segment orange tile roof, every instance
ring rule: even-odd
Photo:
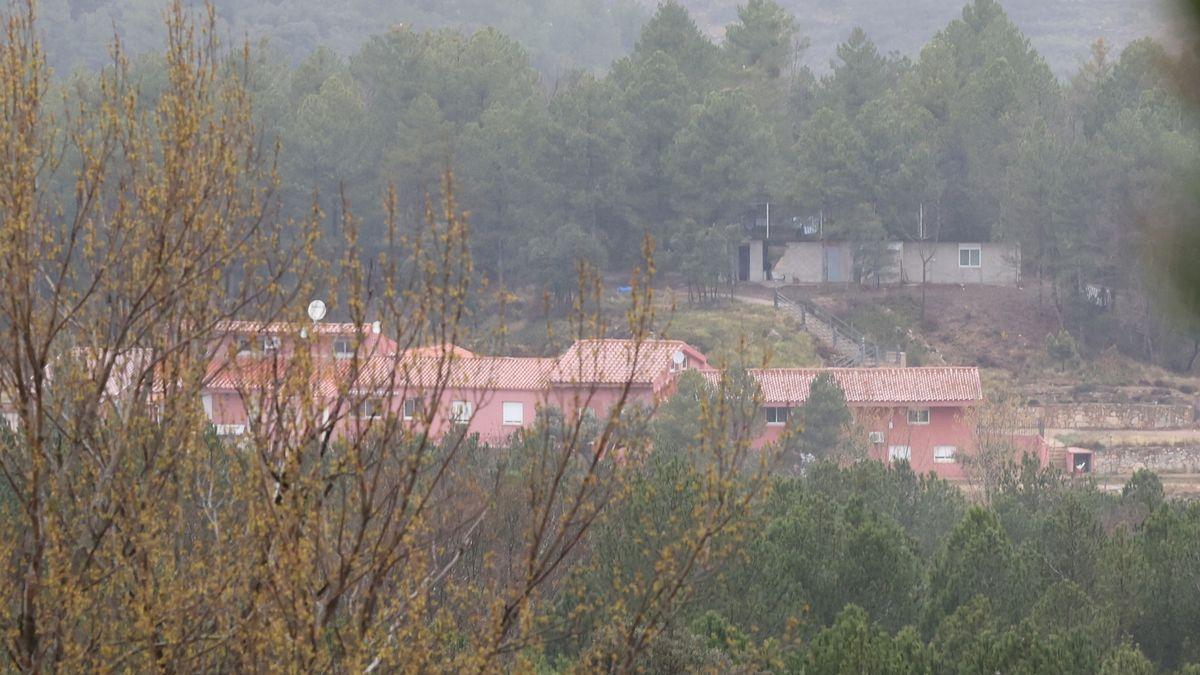
[[[361,325],[349,322],[343,323],[333,322],[295,323],[276,321],[267,323],[247,320],[229,320],[218,322],[215,327],[216,333],[251,334],[299,334],[302,330],[315,334],[354,335],[360,332],[364,334],[373,334],[375,325],[369,323]]]
[[[765,403],[801,404],[807,399],[812,381],[822,372],[830,372],[844,390],[847,404],[889,403],[966,403],[980,401],[983,397],[978,369],[974,367],[914,367],[910,368],[850,368],[806,369],[798,368],[750,369],[750,374],[759,384]],[[710,381],[717,381],[721,374],[710,369],[704,373]]]
[[[520,357],[476,356],[475,357],[445,359],[433,357],[421,357],[398,360],[382,358],[372,359],[372,370],[365,378],[367,382],[376,382],[385,387],[393,381],[397,388],[407,387],[428,388],[443,383],[446,387],[468,389],[514,389],[533,390],[545,387],[548,375],[556,360],[550,358]]]
[[[476,389],[539,389],[544,387],[554,358],[482,357],[444,359],[428,356],[399,358],[388,355],[361,359],[316,360],[312,364],[311,385],[318,396],[331,397],[346,389],[357,390],[399,391],[407,389],[424,389],[440,385],[451,388]],[[253,390],[265,388],[284,379],[288,366],[287,361],[267,359],[241,359],[225,364],[213,363],[206,380],[208,388],[219,390]]]
[[[624,339],[590,339],[576,341],[558,360],[550,375],[550,382],[578,384],[619,385],[628,381],[638,384],[650,384],[670,368],[673,356],[678,351],[693,352],[691,358],[695,359],[697,352],[684,342],[676,340],[645,340],[640,342]]]
[[[403,352],[407,356],[440,357],[448,355],[456,359],[471,358],[476,358],[476,354],[462,347],[451,344],[409,348]]]

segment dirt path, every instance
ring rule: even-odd
[[[761,306],[767,306],[774,307],[774,300],[771,298],[767,298],[739,293],[736,293],[731,296],[735,301]]]

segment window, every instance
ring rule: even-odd
[[[956,446],[934,446],[934,461],[937,463],[952,463],[956,461],[955,456],[956,450]]]
[[[519,402],[507,402],[503,402],[502,419],[502,424],[510,426],[519,426],[523,425],[523,403]]]
[[[911,458],[911,446],[889,446],[888,452],[889,460],[892,461],[902,460],[907,461]]]
[[[977,244],[963,244],[959,246],[959,266],[965,268],[979,268],[981,265],[981,246]]]
[[[404,401],[403,408],[403,420],[412,420],[420,410],[421,398],[409,398]]]
[[[248,338],[244,337],[239,337],[236,342],[237,346],[236,353],[239,356],[252,355],[254,350],[252,341]]]
[[[930,410],[927,408],[914,408],[908,410],[908,425],[928,425],[930,422]]]
[[[263,353],[280,350],[281,345],[281,339],[277,336],[261,336],[260,341],[260,349]]]
[[[338,338],[334,340],[333,346],[333,350],[335,358],[351,358],[354,353],[352,342],[349,338]]]
[[[766,419],[767,425],[783,425],[787,423],[789,415],[790,409],[785,407],[765,407]]]
[[[378,398],[365,398],[359,404],[357,414],[358,418],[376,418],[381,416],[385,410],[384,402]]]
[[[463,424],[469,423],[473,415],[473,402],[457,400],[459,401],[452,401],[450,407],[450,420],[452,423]]]
[[[241,424],[218,424],[213,427],[217,436],[236,436],[243,435],[246,430],[246,426]]]

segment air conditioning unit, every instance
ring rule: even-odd
[[[876,432],[869,432],[869,441],[874,444],[880,444],[884,443],[884,433],[875,431]]]

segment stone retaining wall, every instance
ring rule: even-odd
[[[1041,419],[1045,428],[1058,429],[1149,430],[1163,430],[1193,428],[1196,424],[1196,410],[1190,405],[1129,404],[1107,403],[1081,403],[1077,404],[1059,404],[1043,406],[1032,406],[1025,409],[1025,425],[1029,428],[1037,428]]]
[[[1130,475],[1139,469],[1145,468],[1159,474],[1180,473],[1200,473],[1200,446],[1166,447],[1152,447],[1140,446],[1107,448],[1094,452],[1093,471],[1098,474],[1107,474]]]

